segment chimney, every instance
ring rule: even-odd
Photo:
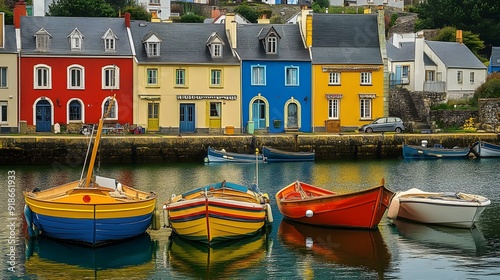
[[[461,44],[463,43],[462,30],[456,30],[456,42],[460,43]]]
[[[16,29],[19,29],[20,27],[20,20],[21,16],[27,16],[26,5],[23,0],[19,0],[15,5],[14,10],[14,25]]]
[[[125,20],[125,24],[127,28],[130,28],[131,24],[130,26],[130,18],[131,16],[129,12],[126,12],[124,15]]]
[[[261,18],[258,19],[258,24],[270,24],[270,19],[267,19],[267,18],[266,14],[263,14]]]

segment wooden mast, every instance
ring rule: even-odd
[[[95,141],[92,152],[91,158],[90,160],[85,183],[85,188],[88,188],[93,174],[93,170],[96,157],[98,149],[101,136],[104,119],[108,116],[114,103],[116,93],[115,95],[113,95],[109,102],[108,108],[103,116],[99,121],[97,132],[95,139]]]

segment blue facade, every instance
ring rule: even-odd
[[[300,61],[267,61],[243,60],[242,65],[242,116],[243,126],[247,133],[252,133],[252,130],[259,131],[266,131],[270,133],[297,132],[312,132],[311,109],[311,63]]]

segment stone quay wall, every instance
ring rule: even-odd
[[[419,145],[422,140],[428,140],[428,146],[439,143],[446,147],[467,146],[478,140],[482,140],[500,145],[500,135],[493,133],[437,134],[389,134],[355,134],[349,135],[327,134],[323,135],[309,134],[255,135],[213,136],[159,136],[153,135],[131,136],[105,136],[101,140],[98,157],[101,163],[154,163],[203,162],[208,147],[239,153],[254,153],[256,148],[261,149],[264,145],[288,151],[316,151],[316,160],[370,159],[395,158],[401,157],[402,142]],[[82,166],[88,149],[88,138],[83,136],[0,136],[0,165],[45,164],[73,167]]]

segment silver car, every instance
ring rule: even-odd
[[[371,123],[361,126],[359,129],[360,132],[372,133],[373,132],[391,132],[402,133],[405,129],[403,122],[400,117],[383,117],[375,119],[372,123]]]

